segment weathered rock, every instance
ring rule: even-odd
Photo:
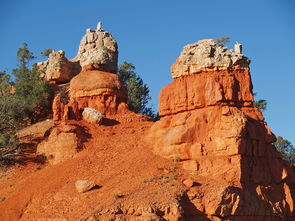
[[[189,188],[193,186],[195,184],[194,180],[193,180],[190,178],[186,179],[183,181],[183,183],[184,185]]]
[[[72,77],[77,73],[74,68],[75,64],[74,63],[69,61],[65,56],[65,52],[63,51],[52,51],[49,56],[49,59],[46,61],[38,63],[38,66],[40,70],[44,73],[46,79],[50,82],[58,83],[62,83],[69,82]]]
[[[78,129],[76,126],[72,125],[68,125],[64,123],[61,124],[53,128],[50,134],[47,139],[40,143],[37,147],[37,153],[45,156],[50,164],[54,165],[64,161],[70,158],[74,157],[81,148],[81,137],[78,137],[76,132]]]
[[[159,112],[160,116],[164,116],[178,113],[180,112],[193,110],[209,106],[217,105],[220,106],[226,105],[233,106],[252,106],[253,100],[251,77],[250,78],[249,69],[244,69],[237,71],[219,71],[203,72],[191,75],[187,75],[177,78],[170,84],[162,89],[160,93]]]
[[[42,121],[29,126],[18,131],[17,131],[16,135],[18,139],[22,142],[26,142],[26,141],[30,142],[33,140],[37,140],[43,139],[46,134],[54,125],[54,121],[50,119],[49,119]]]
[[[212,40],[203,40],[191,45],[186,46],[178,59],[171,69],[174,80],[161,91],[159,99],[159,113],[162,118],[152,126],[145,140],[153,147],[153,152],[166,158],[172,158],[176,156],[182,161],[183,167],[195,176],[205,177],[216,181],[203,186],[191,186],[191,181],[186,184],[190,189],[188,193],[190,201],[196,208],[209,216],[226,217],[251,217],[286,217],[295,215],[294,206],[294,195],[289,194],[295,183],[294,172],[286,162],[282,160],[280,155],[272,144],[276,139],[266,124],[260,111],[253,107],[253,101],[252,84],[249,69],[249,59],[243,56],[240,45],[236,44],[234,51],[217,44]]]
[[[104,31],[99,23],[96,30],[87,29],[86,35],[82,38],[77,56],[73,59],[69,61],[64,57],[64,52],[52,52],[48,61],[39,64],[39,68],[45,72],[46,76],[49,81],[58,83],[71,81],[70,83],[60,86],[59,90],[56,95],[53,101],[53,117],[54,121],[73,119],[79,120],[82,119],[82,113],[85,108],[92,108],[107,116],[128,111],[127,100],[127,90],[123,87],[118,75],[116,74],[117,68],[118,53],[116,40],[108,32]]]
[[[115,73],[117,72],[118,48],[116,41],[109,32],[103,31],[100,24],[96,30],[87,29],[86,33],[83,37],[80,43],[79,50],[77,56],[72,61],[79,61],[82,68],[82,70],[100,70]]]
[[[193,44],[186,45],[183,50],[180,56],[176,61],[171,67],[172,78],[177,78],[181,76],[188,75],[201,72],[215,70],[215,71],[224,70],[228,70],[248,68],[249,66],[250,60],[241,54],[241,50],[230,50],[225,46],[221,44],[217,44],[214,39],[204,39],[206,40],[201,40]]]
[[[103,119],[103,115],[98,111],[92,108],[85,108],[82,113],[83,119],[84,120],[88,121],[89,122],[97,124],[101,124],[101,123]]]
[[[127,101],[127,91],[122,85],[118,75],[106,72],[95,70],[89,71],[83,71],[72,79],[70,83],[69,92],[69,99],[67,103],[63,103],[60,96],[56,97],[53,102],[53,110],[54,120],[81,119],[82,117],[81,113],[86,107],[92,108],[97,110],[105,116],[107,116],[125,112],[128,107],[124,105]]]
[[[77,180],[75,183],[75,185],[77,192],[82,193],[86,192],[90,190],[95,186],[96,186],[95,182],[94,181],[86,180]]]
[[[86,33],[81,40],[78,52],[74,59],[68,60],[65,56],[64,51],[53,51],[51,52],[47,61],[39,62],[38,66],[41,71],[41,77],[45,77],[49,82],[58,84],[63,83],[67,83],[76,75],[81,71],[81,69],[85,71],[90,70],[99,70],[108,72],[113,73],[117,73],[118,51],[118,47],[116,41],[109,32],[104,31],[101,27],[101,22],[97,30],[87,29]]]
[[[124,93],[122,85],[118,75],[116,74],[100,71],[82,71],[80,74],[73,78],[71,82],[70,83],[70,98],[89,97],[94,96],[102,94],[109,95],[117,94],[122,97],[127,96],[122,93]]]

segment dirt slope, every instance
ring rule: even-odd
[[[95,126],[82,122],[69,122],[82,126],[88,139],[84,145],[84,149],[72,159],[54,166],[42,165],[29,161],[27,165],[15,167],[0,178],[0,196],[8,198],[0,204],[0,220],[44,220],[62,218],[66,220],[80,220],[88,217],[103,208],[110,208],[124,204],[124,208],[141,208],[141,210],[155,203],[163,207],[168,206],[182,193],[183,186],[179,184],[181,179],[180,169],[176,169],[177,163],[170,160],[166,160],[153,154],[150,148],[142,141],[146,130],[154,123],[147,121],[133,122],[108,126]],[[84,194],[76,193],[74,182],[80,179],[87,179],[95,181],[98,186],[94,189]]]

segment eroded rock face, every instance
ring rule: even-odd
[[[53,128],[49,135],[47,139],[41,142],[37,147],[37,153],[46,157],[49,163],[53,165],[57,164],[71,158],[75,156],[82,147],[81,137],[77,136],[77,131],[79,130],[76,126],[72,125],[68,125],[63,123]]]
[[[163,116],[179,113],[180,112],[193,110],[209,106],[219,105],[217,106],[225,105],[243,107],[248,106],[252,106],[253,101],[252,86],[249,69],[242,69],[244,70],[230,71],[205,71],[197,74],[185,75],[182,77],[177,78],[170,84],[162,89],[160,93],[159,114]]]
[[[196,177],[209,178],[213,183],[189,188],[188,195],[192,204],[199,210],[210,216],[226,217],[237,216],[244,220],[245,218],[258,217],[262,219],[270,219],[270,217],[286,217],[295,215],[294,206],[294,194],[290,194],[295,184],[294,172],[287,162],[283,161],[273,145],[276,139],[267,126],[261,113],[258,109],[253,107],[253,99],[252,86],[249,68],[249,60],[241,54],[241,48],[237,44],[235,51],[229,50],[222,46],[216,44],[211,40],[203,40],[191,45],[186,46],[178,59],[171,69],[174,80],[160,92],[159,112],[161,119],[152,126],[145,140],[153,147],[153,152],[166,158],[178,159],[182,161],[183,168],[187,170]],[[199,214],[191,214],[197,217]]]
[[[125,112],[128,108],[126,105],[127,98],[127,94],[126,90],[122,85],[118,75],[111,73],[95,70],[89,71],[83,71],[72,79],[70,83],[68,101],[63,103],[61,94],[56,96],[53,102],[53,112],[54,120],[58,121],[59,120],[77,119],[78,120],[82,118],[82,113],[85,108],[89,107],[97,110],[105,116],[116,115],[114,114]]]
[[[87,29],[86,33],[83,37],[80,43],[79,50],[77,56],[72,61],[79,61],[82,68],[82,70],[100,70],[115,73],[117,72],[118,52],[118,47],[116,41],[109,32],[107,32],[101,29],[91,30],[92,29]]]
[[[95,30],[87,29],[86,33],[81,40],[78,53],[76,57],[69,61],[64,57],[64,51],[54,52],[50,53],[49,60],[39,64],[39,68],[44,72],[46,77],[49,81],[58,83],[63,82],[68,84],[58,85],[59,89],[56,93],[53,103],[53,119],[56,121],[72,119],[81,120],[84,108],[91,108],[95,109],[106,116],[116,114],[120,112],[124,112],[129,109],[126,104],[127,98],[127,90],[123,88],[120,80],[117,74],[118,49],[116,41],[111,34],[103,30],[100,22]]]
[[[250,60],[241,54],[241,48],[240,44],[236,44],[235,50],[230,50],[225,46],[221,44],[217,44],[215,40],[211,39],[204,39],[206,40],[201,40],[193,44],[186,45],[183,50],[180,56],[176,61],[171,67],[172,78],[177,78],[186,75],[197,73],[204,71],[219,70],[227,70],[249,68]]]
[[[38,66],[42,73],[43,73],[41,77],[45,77],[49,82],[56,83],[67,83],[76,75],[82,70],[84,71],[91,70],[99,70],[108,72],[113,73],[117,73],[118,51],[118,47],[116,41],[109,32],[103,30],[100,25],[97,30],[87,29],[80,43],[79,48],[77,55],[74,59],[68,60],[65,56],[64,51],[52,51],[49,56],[48,60],[43,62],[39,62]]]
[[[72,78],[72,77],[76,75],[79,70],[75,69],[76,64],[75,63],[68,60],[65,56],[65,52],[63,51],[52,51],[49,56],[48,60],[43,62],[38,63],[39,68],[44,75],[44,76],[49,82],[56,83],[62,83],[69,82]]]

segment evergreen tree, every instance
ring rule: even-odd
[[[224,36],[217,39],[214,39],[215,43],[221,45],[225,44],[229,42],[230,42],[230,37],[228,36]]]
[[[28,119],[31,123],[35,123],[37,121],[41,118],[45,117],[51,110],[51,103],[53,92],[51,85],[44,79],[40,79],[39,75],[40,76],[37,65],[33,65],[31,69],[28,68],[28,64],[34,59],[33,53],[29,51],[26,43],[23,43],[23,47],[18,50],[17,54],[18,66],[19,68],[13,70],[13,73],[16,78],[15,85],[15,95],[18,99],[23,101],[25,104],[24,117]]]
[[[291,143],[291,142],[287,140],[280,136],[279,137],[278,135],[277,140],[274,144],[279,152],[283,155],[283,159],[284,159],[292,163],[295,163],[295,148]]]
[[[147,107],[148,102],[151,100],[149,93],[150,92],[148,87],[143,81],[139,75],[135,72],[135,66],[131,63],[129,63],[125,61],[124,63],[120,65],[118,73],[123,84],[127,89],[128,95],[128,102],[129,109],[137,113],[141,113],[153,117],[151,118],[155,118],[156,116],[153,112],[151,107]]]
[[[278,151],[282,154],[284,160],[286,160],[292,163],[295,163],[295,148],[291,143],[291,142],[287,140],[280,136],[277,136],[277,140],[274,144],[274,145]],[[253,106],[257,108],[261,111],[263,112],[267,107],[267,101],[262,99],[253,102]],[[254,96],[258,95],[256,94],[258,93],[254,93]]]
[[[31,60],[35,58],[33,55],[33,53],[29,51],[27,43],[24,42],[22,45],[22,47],[18,49],[17,54],[17,59],[19,68],[23,71],[27,71],[27,66],[31,61]]]
[[[0,72],[0,166],[5,161],[7,161],[9,156],[16,154],[17,144],[16,140],[15,133],[21,124],[24,107],[24,103],[16,98],[13,93],[13,88],[9,80],[10,76],[4,72]]]
[[[46,49],[45,49],[41,52],[41,56],[44,57],[49,57],[49,56],[52,51],[52,49],[48,48]]]
[[[34,58],[33,53],[29,51],[26,43],[23,43],[22,47],[18,49],[17,56],[18,68],[13,70],[13,74],[15,77],[15,82],[10,82],[10,76],[5,72],[0,72],[0,148],[0,164],[9,160],[10,160],[11,156],[18,154],[18,147],[17,140],[15,135],[16,131],[22,127],[27,126],[28,123],[33,123],[44,117],[48,116],[48,113],[51,112],[51,103],[53,92],[50,84],[45,80],[40,79],[38,69],[36,65],[31,68],[28,66]]]
[[[262,112],[266,110],[267,106],[267,101],[262,99],[261,99],[257,101],[255,101],[253,102],[253,106],[257,108]],[[254,96],[258,95],[256,94],[258,93],[254,93]]]

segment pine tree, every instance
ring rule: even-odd
[[[52,49],[48,48],[46,49],[45,49],[41,52],[41,56],[44,57],[49,57],[49,56],[52,51]]]
[[[141,113],[151,117],[154,118],[156,117],[151,107],[147,107],[148,102],[151,100],[149,93],[150,92],[148,87],[143,81],[139,75],[135,72],[135,66],[131,63],[129,63],[125,61],[120,65],[118,74],[119,74],[121,81],[122,79],[123,85],[127,88],[128,96],[128,102],[129,109],[137,113]]]
[[[283,158],[284,159],[292,163],[295,163],[295,148],[290,141],[287,140],[280,136],[279,137],[278,135],[277,140],[274,144],[279,152],[282,154]]]
[[[15,85],[15,95],[18,99],[23,101],[25,104],[24,117],[28,119],[32,124],[43,118],[51,111],[51,103],[53,92],[51,85],[44,79],[40,79],[40,74],[37,65],[33,65],[31,69],[29,69],[28,65],[34,58],[33,53],[28,50],[26,42],[25,44],[24,42],[22,48],[18,49],[17,55],[18,65],[19,68],[13,70],[13,73],[16,78]]]

